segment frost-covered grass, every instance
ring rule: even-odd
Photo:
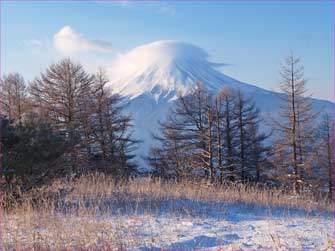
[[[89,175],[74,181],[56,181],[50,186],[25,194],[24,199],[5,212],[3,219],[3,245],[5,250],[62,250],[66,249],[79,250],[235,250],[265,249],[282,250],[294,249],[302,250],[333,250],[333,207],[324,199],[317,200],[307,194],[296,197],[275,189],[270,190],[252,186],[241,185],[209,186],[200,183],[187,181],[166,183],[159,180],[147,179],[138,179],[125,182],[117,182],[111,178],[100,175]]]

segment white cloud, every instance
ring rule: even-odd
[[[25,40],[24,43],[26,46],[31,47],[35,47],[39,48],[43,46],[43,42],[37,39],[32,39],[28,40]]]
[[[53,44],[55,48],[64,53],[69,54],[79,52],[109,52],[114,51],[112,44],[107,41],[101,40],[89,40],[85,38],[82,34],[78,33],[69,26],[65,26],[59,30],[54,36],[53,40]]]
[[[137,3],[139,2],[132,0],[116,0],[109,3],[128,9],[137,10],[139,11],[144,10],[149,10],[155,12],[156,14],[160,14],[168,16],[176,16],[177,12],[175,8],[171,5],[157,1],[158,2],[153,1]]]
[[[119,0],[111,2],[118,5],[119,5],[126,8],[131,8],[133,7],[133,3],[131,1],[127,0]]]
[[[158,12],[162,14],[173,16],[177,15],[176,14],[176,12],[175,8],[169,5],[163,5],[159,7]]]

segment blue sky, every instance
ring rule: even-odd
[[[124,53],[139,45],[159,40],[170,39],[185,41],[196,45],[209,52],[211,61],[228,63],[222,70],[226,74],[239,80],[272,90],[278,90],[279,80],[278,71],[281,63],[291,50],[301,58],[305,68],[305,77],[309,80],[308,86],[315,97],[333,100],[334,66],[334,2],[317,1],[313,2],[254,2],[201,1],[193,2],[189,1],[141,2],[122,1],[116,2],[96,1],[86,2],[75,1],[69,2],[61,1],[57,2],[1,1],[1,72],[19,71],[30,81],[51,63],[65,56],[70,56],[81,62],[91,70],[99,66],[103,66],[120,53]],[[65,30],[67,35],[76,40],[71,45],[65,44],[60,40],[55,46],[55,37],[63,39]]]

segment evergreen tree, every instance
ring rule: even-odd
[[[74,137],[70,138],[66,136],[67,131],[55,132],[49,124],[38,119],[32,120],[26,119],[24,123],[16,124],[11,123],[7,118],[2,117],[2,136],[1,149],[3,149],[3,175],[5,179],[6,190],[18,185],[21,189],[26,190],[46,183],[54,178],[69,174],[66,165],[67,161],[66,154],[78,141],[80,137]]]

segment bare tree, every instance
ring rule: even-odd
[[[221,93],[220,91],[215,99],[214,106],[215,121],[216,135],[217,158],[218,168],[220,172],[220,182],[222,183],[224,178],[223,171],[224,173],[223,164],[223,125],[222,121],[223,117],[223,111],[222,113],[223,107],[223,101],[225,94],[222,90]]]
[[[259,179],[260,175],[261,165],[265,158],[265,148],[262,144],[266,137],[258,132],[259,123],[258,112],[251,99],[244,98],[240,91],[235,92],[226,88],[222,90],[214,99],[205,87],[201,85],[197,85],[195,89],[187,96],[180,96],[171,111],[164,123],[160,123],[161,127],[161,133],[160,137],[154,137],[160,141],[160,146],[153,148],[151,152],[150,164],[162,173],[168,176],[172,174],[179,176],[181,171],[185,173],[191,173],[190,168],[194,170],[200,169],[204,171],[205,175],[211,183],[214,182],[216,176],[219,172],[221,182],[227,178],[231,181],[237,180],[239,173],[242,180],[252,180]],[[257,178],[250,177],[252,175],[257,176]]]
[[[250,121],[247,127],[248,137],[249,144],[246,150],[247,160],[247,164],[248,168],[247,169],[249,180],[254,181],[258,183],[264,181],[267,175],[268,176],[267,170],[270,166],[270,162],[268,160],[270,156],[272,148],[268,145],[267,147],[264,142],[271,134],[259,133],[259,127],[260,121],[258,120]],[[257,116],[258,118],[258,113]]]
[[[215,177],[214,156],[214,150],[215,138],[214,127],[215,117],[213,109],[213,99],[207,90],[202,84],[198,83],[188,96],[180,96],[171,110],[169,115],[164,123],[161,123],[161,127],[162,135],[159,137],[162,144],[163,149],[170,154],[176,153],[174,157],[170,159],[178,166],[179,171],[188,167],[181,168],[181,164],[198,170],[200,169],[204,171],[206,177],[208,177],[210,182],[213,182]],[[156,155],[154,160],[157,165],[157,159],[164,160],[165,165],[172,164],[171,161],[166,161],[166,157],[161,155],[159,159],[157,155],[160,151],[153,149]],[[162,166],[163,162],[160,162],[160,166]]]
[[[69,59],[64,59],[57,63],[50,66],[40,77],[35,79],[31,85],[30,90],[31,94],[39,104],[45,108],[48,113],[49,120],[53,122],[55,126],[60,128],[65,127],[67,128],[75,125],[78,121],[82,110],[81,108],[85,103],[87,98],[90,94],[94,81],[94,77],[86,72],[81,65],[73,62]]]
[[[99,155],[101,159],[104,172],[116,174],[127,175],[134,169],[135,165],[131,160],[134,158],[133,151],[136,147],[138,141],[132,138],[131,131],[132,126],[130,116],[125,114],[126,103],[122,97],[116,94],[112,94],[110,90],[106,86],[109,81],[104,70],[100,68],[95,77],[95,82],[93,86],[92,96],[90,105],[92,108],[89,114],[89,122],[91,129],[91,134],[90,136],[93,152],[96,156]]]
[[[25,82],[22,76],[18,73],[12,73],[3,76],[3,79],[1,79],[1,102],[3,110],[3,114],[7,116],[11,120],[15,120],[21,122],[23,115],[28,109],[28,103],[27,90]]]
[[[192,159],[190,156],[191,153],[190,148],[191,148],[186,139],[180,134],[179,130],[170,124],[166,127],[167,124],[160,122],[161,132],[162,136],[154,135],[152,136],[157,140],[159,145],[155,147],[151,148],[149,157],[148,158],[149,163],[155,170],[154,172],[155,174],[165,178],[185,178],[190,176],[192,169]]]
[[[44,112],[45,118],[52,124],[54,128],[61,130],[68,130],[70,134],[77,134],[83,139],[85,130],[84,124],[81,123],[84,113],[87,113],[83,109],[86,105],[91,94],[94,77],[86,72],[82,66],[73,62],[69,59],[64,59],[57,63],[52,65],[43,73],[31,83],[30,92],[34,100],[37,107]],[[86,150],[83,152],[84,149],[87,149],[82,140],[75,148],[74,148],[69,156],[71,164],[71,168],[74,169],[83,163],[87,161],[87,155]],[[68,136],[73,137],[73,135]]]
[[[236,94],[236,100],[234,108],[234,113],[237,119],[236,123],[237,131],[239,139],[237,148],[238,156],[238,164],[240,171],[240,177],[242,181],[250,180],[252,178],[248,176],[248,169],[250,169],[250,165],[248,168],[248,163],[251,158],[250,154],[250,150],[255,144],[260,143],[253,141],[257,139],[257,122],[259,110],[256,109],[254,101],[249,97],[245,97],[239,89]],[[256,148],[253,149],[256,150]]]
[[[216,128],[217,148],[218,168],[220,172],[220,181],[222,182],[227,176],[230,181],[234,181],[236,177],[237,173],[236,169],[236,157],[237,136],[236,117],[234,113],[235,96],[233,91],[229,88],[225,88],[219,92],[215,100],[215,112]]]
[[[321,172],[321,181],[327,181],[321,185],[327,184],[328,188],[329,200],[333,200],[334,195],[333,194],[334,186],[333,182],[334,178],[334,142],[333,138],[334,128],[334,120],[328,115],[330,114],[325,114],[322,121],[319,132],[320,139],[321,141],[319,147],[319,156],[318,161],[319,167],[325,167],[321,168],[326,172]],[[326,176],[326,179],[322,178]]]
[[[280,73],[282,79],[281,84],[281,89],[284,94],[278,95],[282,101],[280,115],[280,119],[274,120],[273,119],[276,130],[280,137],[277,143],[277,151],[282,151],[282,156],[287,156],[288,160],[285,164],[292,174],[288,174],[288,176],[293,178],[293,191],[297,194],[304,183],[307,182],[307,173],[313,158],[311,149],[313,136],[315,127],[313,124],[316,114],[312,112],[312,105],[309,100],[309,96],[307,96],[306,81],[303,76],[303,68],[300,64],[300,60],[292,54],[285,60],[285,65],[282,65]]]

